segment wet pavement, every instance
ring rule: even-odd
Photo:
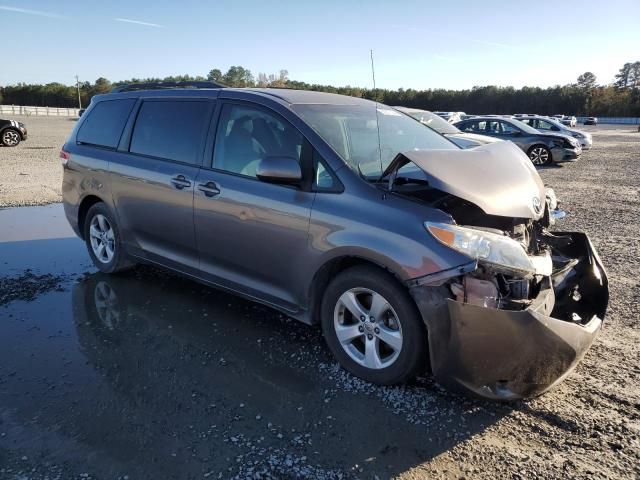
[[[7,288],[20,288],[25,276],[53,276],[52,288],[0,305],[0,478],[56,478],[227,478],[235,476],[242,478],[389,478],[420,465],[484,430],[509,412],[509,407],[472,400],[445,392],[427,378],[407,387],[377,388],[340,371],[324,345],[318,328],[303,325],[273,310],[145,266],[125,275],[106,275],[95,272],[84,246],[67,225],[60,204],[50,206],[0,210],[0,277],[12,279]]]

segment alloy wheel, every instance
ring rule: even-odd
[[[115,237],[113,229],[107,218],[101,214],[96,214],[91,221],[89,231],[91,247],[96,258],[102,263],[108,264],[113,259],[115,252]]]
[[[388,367],[396,361],[402,349],[403,343],[402,329],[399,318],[390,304],[383,296],[372,290],[364,288],[352,288],[341,295],[338,300],[334,312],[334,327],[337,338],[341,346],[351,359],[363,367],[376,370]]]
[[[16,131],[12,130],[8,130],[3,133],[2,138],[4,144],[8,146],[17,146],[20,141],[20,137],[18,133]]]
[[[547,149],[543,147],[537,147],[532,149],[529,155],[531,160],[534,165],[543,165],[549,162],[549,153]]]

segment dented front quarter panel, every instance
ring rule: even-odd
[[[585,234],[579,233],[563,233],[574,239],[571,248],[574,254],[580,249],[580,260],[571,284],[554,293],[553,276],[546,280],[545,286],[527,309],[518,311],[485,308],[448,299],[435,304],[432,287],[415,287],[411,289],[428,329],[431,366],[431,370],[438,381],[451,387],[460,388],[490,399],[506,400],[539,395],[561,382],[576,366],[593,342],[602,325],[608,302],[608,279],[598,255]],[[572,309],[591,313],[582,324],[566,321]],[[565,297],[571,294],[570,288],[575,284],[582,292],[582,298],[572,306]]]

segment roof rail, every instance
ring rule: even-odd
[[[202,89],[221,88],[225,88],[225,85],[211,81],[181,81],[177,82],[161,82],[139,83],[126,84],[124,85],[114,87],[111,91],[111,93],[116,93],[141,90],[170,89],[173,88],[187,88]]]

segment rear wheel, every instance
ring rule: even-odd
[[[392,275],[375,267],[364,266],[350,268],[338,275],[329,285],[324,295],[321,313],[322,328],[327,344],[336,358],[344,368],[359,377],[376,384],[385,385],[401,383],[407,381],[425,369],[427,364],[427,341],[426,330],[416,306],[408,292]]]
[[[552,156],[550,150],[546,146],[542,145],[534,145],[529,151],[528,155],[533,164],[537,166],[541,166],[550,164],[552,160]]]
[[[88,209],[84,224],[84,238],[90,256],[95,266],[101,271],[107,273],[114,273],[126,270],[132,268],[134,265],[127,256],[122,247],[120,233],[115,221],[114,217],[104,203],[96,203]]]
[[[10,147],[17,146],[21,140],[21,136],[19,132],[11,128],[7,128],[2,132],[1,139],[3,145]]]

